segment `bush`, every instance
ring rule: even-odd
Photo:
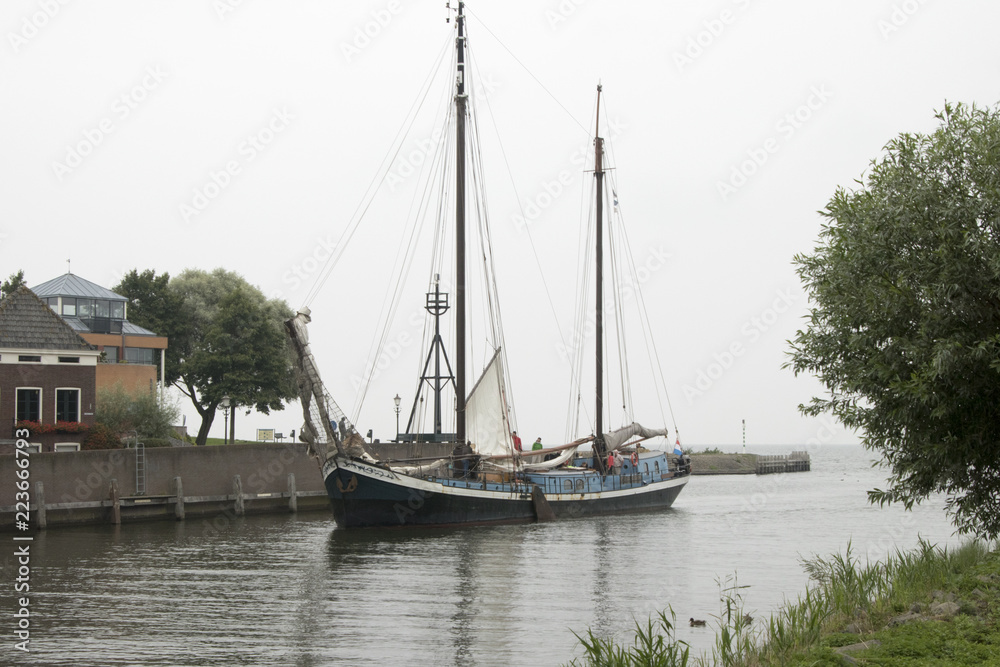
[[[144,392],[132,394],[125,390],[120,382],[112,387],[98,390],[95,420],[123,436],[137,434],[141,437],[152,438],[166,438],[173,435],[173,423],[178,418],[179,410],[176,405],[165,402],[161,403],[154,395]]]
[[[101,423],[97,423],[90,428],[88,433],[81,445],[81,450],[92,450],[113,449],[122,448],[123,444],[118,434],[112,429],[106,425]]]

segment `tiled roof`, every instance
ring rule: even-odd
[[[31,288],[33,292],[41,298],[56,296],[79,297],[125,301],[125,297],[73,274],[68,273]]]
[[[64,350],[95,350],[43,301],[26,287],[22,286],[15,292],[0,302],[0,347],[18,349]]]

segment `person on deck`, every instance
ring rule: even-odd
[[[608,453],[606,463],[607,473],[610,474],[614,472],[614,468],[615,462],[614,451]]]
[[[522,442],[520,437],[518,436],[516,430],[512,434],[513,438],[513,442],[515,451],[520,452],[522,451]]]
[[[543,449],[543,446],[541,442],[541,438],[539,436],[533,444],[532,449],[534,451]]]
[[[614,473],[620,477],[623,465],[623,458],[621,454],[618,450],[614,450],[613,455]]]

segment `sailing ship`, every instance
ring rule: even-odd
[[[651,438],[667,437],[667,428],[646,428],[635,422],[604,432],[603,359],[604,298],[603,271],[604,148],[600,132],[600,85],[598,91],[594,168],[596,198],[595,305],[595,420],[593,434],[553,447],[523,452],[511,424],[504,356],[498,345],[471,392],[466,392],[467,357],[466,328],[466,121],[468,109],[464,2],[457,3],[454,94],[455,148],[455,286],[452,305],[436,280],[424,306],[433,319],[434,332],[420,385],[432,393],[434,433],[424,434],[412,432],[416,401],[405,433],[397,434],[397,441],[435,442],[445,455],[429,459],[380,461],[325,388],[309,343],[310,310],[306,306],[285,324],[296,356],[298,388],[305,421],[300,434],[319,461],[338,527],[366,527],[468,525],[525,522],[656,510],[670,507],[690,478],[690,461],[677,446],[673,451],[647,450],[639,444]],[[440,319],[450,309],[454,309],[454,369],[448,358],[440,331]],[[448,385],[454,392],[454,433],[444,433],[442,389]]]

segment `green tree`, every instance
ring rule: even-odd
[[[838,189],[822,214],[827,219],[813,254],[796,256],[797,270],[813,302],[806,329],[798,332],[791,346],[789,365],[797,372],[815,373],[831,393],[799,408],[806,414],[833,413],[845,426],[861,431],[865,446],[881,453],[890,472],[887,488],[868,491],[871,503],[902,502],[908,509],[937,491],[946,494],[948,509],[958,530],[992,539],[1000,535],[1000,115],[994,109],[947,105],[937,116],[940,126],[931,134],[903,134],[890,142],[858,190]]]
[[[203,446],[222,400],[228,394],[232,406],[244,406],[268,414],[272,410],[282,410],[285,402],[296,397],[291,351],[284,332],[283,321],[293,314],[284,300],[268,300],[259,289],[250,285],[238,274],[217,269],[211,273],[198,270],[186,270],[171,280],[168,289],[184,303],[181,309],[185,334],[178,337],[175,351],[179,359],[173,384],[189,397],[202,419],[196,443]]]
[[[182,297],[169,288],[170,277],[167,272],[157,276],[155,271],[148,269],[141,272],[133,268],[112,290],[129,300],[127,319],[131,322],[169,339],[165,355],[165,384],[173,384],[179,379],[181,352],[185,347],[185,340],[188,334]]]
[[[26,285],[23,268],[15,273],[11,274],[9,278],[0,285],[0,299],[5,298],[17,290],[21,286]]]

